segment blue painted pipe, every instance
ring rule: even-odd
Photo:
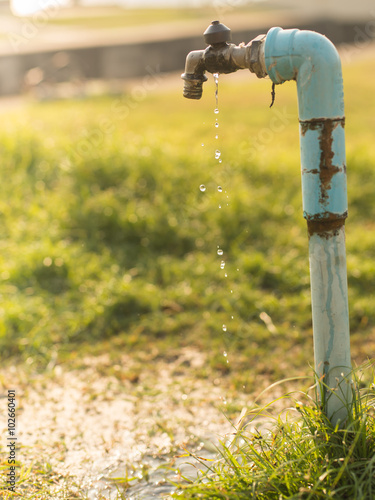
[[[230,29],[215,20],[205,32],[205,42],[211,45],[204,50],[189,52],[186,61],[184,79],[184,96],[193,99],[200,99],[206,70],[213,73],[230,73],[246,67],[261,79],[268,74],[274,84],[280,84],[288,80],[296,80],[297,85],[300,129],[303,211],[308,224],[315,366],[319,382],[321,403],[332,423],[344,425],[351,411],[352,397],[349,325],[344,225],[347,214],[343,85],[340,59],[334,45],[325,37],[315,32],[272,28],[265,37],[261,35],[246,45],[237,46],[227,43],[230,39]]]
[[[272,28],[267,35],[264,48],[265,68],[273,83],[280,84],[288,80],[296,80],[297,85],[300,131],[303,210],[308,225],[315,367],[319,383],[321,403],[328,417],[334,425],[344,425],[351,411],[352,399],[350,344],[344,222],[347,215],[347,201],[345,151],[343,84],[340,58],[333,44],[325,37],[315,32]]]

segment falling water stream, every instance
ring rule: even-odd
[[[87,493],[87,499],[94,500],[101,498],[113,499],[122,498],[119,494],[123,488],[121,484],[127,483],[125,496],[129,500],[167,499],[176,489],[176,484],[189,480],[193,480],[206,469],[204,460],[216,460],[218,456],[217,447],[219,443],[217,437],[211,436],[196,445],[193,454],[199,457],[199,460],[193,456],[186,457],[186,450],[174,450],[169,453],[155,455],[151,453],[144,455],[127,467],[123,451],[117,450],[118,461],[98,473],[93,479]],[[215,140],[214,159],[221,165],[223,156],[217,146],[219,137],[218,131],[219,125],[218,117],[219,111],[218,92],[219,74],[214,74],[215,92],[215,106],[214,110],[215,118]],[[216,253],[219,258],[219,268],[227,279],[225,252],[221,245],[217,245]],[[228,334],[228,328],[226,324],[222,324],[220,328],[225,340]],[[228,194],[224,186],[218,185],[217,190],[221,195]],[[223,393],[219,398],[221,405],[226,405],[226,397]],[[202,183],[198,189],[204,194],[208,188]],[[229,363],[227,348],[222,353],[227,363]],[[222,209],[223,202],[221,200],[217,208]]]
[[[215,115],[219,115],[219,74],[215,72],[214,76],[215,88],[215,107],[214,111]],[[223,258],[220,262],[220,269],[224,271],[225,270],[226,262],[223,257],[224,253],[223,249],[218,245],[217,248],[217,255]],[[222,161],[222,155],[220,149],[215,149],[214,157],[221,165]],[[223,355],[226,360],[226,363],[229,364],[229,360],[227,351],[223,350]],[[228,328],[226,324],[222,324],[222,330],[226,335],[228,332]],[[217,190],[219,193],[223,193],[223,188],[221,185],[217,185]],[[219,128],[219,124],[218,117],[216,117],[215,124],[215,129]],[[215,134],[215,140],[219,139],[218,133]],[[217,208],[222,209],[222,201]],[[226,271],[224,274],[225,278],[229,277]],[[226,404],[226,400],[223,395],[223,403]],[[224,194],[227,194],[227,190],[224,190]],[[228,201],[228,195],[226,197]],[[233,316],[230,317],[233,319]]]

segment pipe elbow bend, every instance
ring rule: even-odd
[[[319,33],[295,29],[284,30],[278,27],[269,29],[265,43],[265,60],[266,70],[274,84],[279,84],[289,80],[296,80],[298,93],[300,112],[300,119],[308,119],[323,116],[340,117],[344,116],[342,71],[340,57],[335,47],[329,39]]]
[[[277,84],[282,83],[287,80],[297,79],[299,74],[302,70],[307,71],[304,67],[309,66],[311,71],[319,71],[341,69],[341,63],[337,50],[330,40],[323,35],[317,32],[294,29],[283,30],[282,28],[276,27],[270,29],[267,35],[265,43],[265,62],[267,71],[272,81]]]

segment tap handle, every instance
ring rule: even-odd
[[[213,21],[204,33],[204,37],[205,41],[208,45],[212,45],[219,44],[231,41],[231,30],[226,26],[218,21]]]

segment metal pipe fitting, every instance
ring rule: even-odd
[[[180,76],[185,81],[184,85],[183,96],[187,98],[194,99],[200,99],[202,95],[203,89],[203,83],[208,80],[205,75],[204,58],[204,50],[197,50],[189,53],[186,59],[185,68],[185,73]]]
[[[266,77],[264,54],[264,44],[266,35],[260,35],[246,45],[244,44],[237,45],[230,43],[231,35],[230,29],[217,21],[213,21],[204,34],[205,41],[210,45],[204,50],[192,51],[187,55],[185,66],[185,71],[181,76],[185,83],[183,93],[184,97],[192,99],[200,99],[203,91],[203,84],[207,79],[204,72],[217,73],[231,73],[241,69],[248,69],[260,78]]]

